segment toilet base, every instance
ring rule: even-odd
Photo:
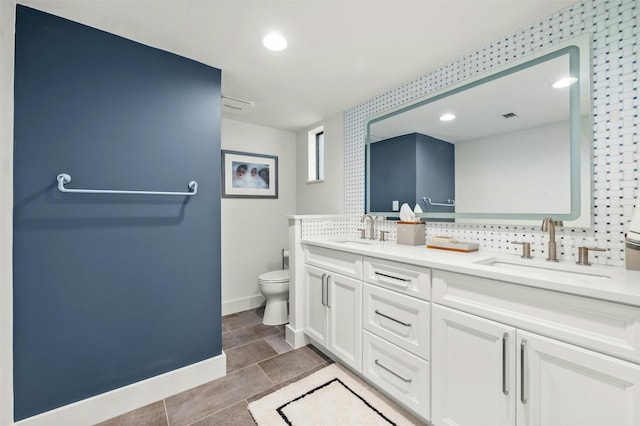
[[[287,304],[288,300],[287,298],[279,299],[269,298],[266,303],[263,318],[263,324],[268,325],[279,325],[288,323],[288,308]]]

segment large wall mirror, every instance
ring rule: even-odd
[[[547,214],[571,227],[590,227],[592,223],[592,200],[591,155],[592,135],[590,46],[588,37],[584,36],[559,45],[451,87],[373,118],[366,125],[366,212],[397,218],[399,205],[420,206],[422,219],[465,223],[538,224]]]

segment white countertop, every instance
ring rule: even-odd
[[[632,271],[619,267],[596,265],[589,266],[577,265],[573,262],[548,262],[543,258],[523,259],[516,255],[506,255],[480,251],[464,253],[435,249],[429,249],[424,246],[413,246],[397,245],[394,241],[384,242],[343,238],[322,239],[318,238],[305,238],[303,244],[333,249],[400,262],[470,275],[571,294],[615,302],[640,307],[640,271]],[[497,262],[504,267],[493,266],[481,263],[492,261]]]
[[[293,214],[291,215],[286,215],[286,219],[299,220],[313,220],[336,219],[345,219],[350,216],[343,214],[325,214],[307,215],[303,215]]]

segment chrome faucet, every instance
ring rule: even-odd
[[[541,230],[549,233],[548,250],[548,254],[547,261],[558,261],[556,248],[555,235],[555,226],[563,226],[563,221],[554,221],[550,216],[546,216],[543,220]]]
[[[364,214],[361,219],[362,224],[363,223],[368,219],[370,220],[370,234],[369,239],[374,240],[375,238],[375,233],[374,222],[375,220],[372,215],[368,214]]]

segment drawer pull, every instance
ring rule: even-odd
[[[406,383],[411,383],[412,381],[411,379],[407,379],[396,373],[387,367],[380,363],[378,359],[377,359],[374,361],[376,365],[377,365],[388,372],[402,380]]]
[[[504,395],[508,395],[509,393],[507,388],[506,367],[507,345],[508,333],[504,332],[502,340],[502,391]]]
[[[406,282],[410,281],[410,279],[404,278],[402,278],[386,274],[381,273],[376,271],[375,274],[376,275],[380,276],[397,280],[401,281]]]
[[[327,292],[328,294],[327,287],[327,274],[323,274],[322,276],[321,297],[321,302],[323,306],[327,306]]]
[[[521,349],[520,353],[521,361],[521,387],[520,391],[521,391],[520,399],[523,405],[528,401],[525,394],[525,355],[527,340],[522,338],[521,345]]]
[[[411,323],[407,323],[399,320],[387,315],[380,312],[376,309],[375,312],[376,314],[393,321],[407,327],[411,327],[412,325]]]

